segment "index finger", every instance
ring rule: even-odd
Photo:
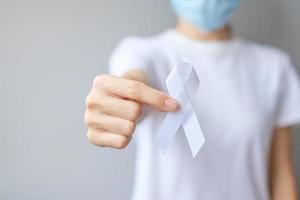
[[[177,106],[177,101],[171,97],[166,94],[147,85],[141,82],[122,78],[117,77],[113,76],[109,76],[110,80],[106,82],[105,87],[106,92],[115,95],[129,99],[137,101],[137,102],[145,104],[159,111],[172,111],[176,110]]]

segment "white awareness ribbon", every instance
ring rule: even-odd
[[[192,104],[193,98],[198,90],[200,84],[199,79],[192,65],[188,63],[180,63],[174,68],[168,77],[166,81],[167,87],[170,95],[178,101],[179,105],[179,109],[175,112],[171,112],[166,115],[158,132],[156,137],[159,145],[162,151],[166,152],[176,134],[177,131],[182,124],[183,128],[189,145],[192,153],[193,157],[195,157],[205,142],[205,139],[202,132],[201,128],[194,110]]]

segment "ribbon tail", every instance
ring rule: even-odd
[[[170,145],[172,140],[175,136],[180,125],[181,125],[182,119],[182,113],[180,112],[175,112],[173,113],[168,113],[163,122],[157,134],[156,138],[159,146],[163,152],[164,153],[165,153]]]
[[[182,122],[182,125],[184,129],[186,137],[192,153],[193,157],[195,157],[205,143],[205,139],[201,128],[196,115],[194,111],[190,102],[187,102],[186,106],[187,106],[184,119]]]

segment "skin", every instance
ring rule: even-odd
[[[175,111],[177,107],[177,101],[162,92],[153,88],[142,82],[145,81],[145,76],[143,72],[139,71],[132,71],[122,77],[122,78],[110,75],[100,75],[95,78],[91,91],[86,100],[86,105],[85,122],[88,129],[87,137],[90,142],[98,146],[105,147],[109,147],[121,149],[127,146],[135,129],[136,121],[141,117],[142,111],[142,107],[147,105],[158,111],[165,112]]]
[[[133,70],[128,72],[121,77],[116,77],[108,74],[97,76],[94,80],[92,88],[86,99],[86,103],[85,122],[88,129],[87,136],[89,141],[94,144],[101,147],[109,147],[119,149],[125,148],[130,141],[135,129],[137,120],[141,117],[144,105],[150,107],[160,112],[171,112],[176,110],[178,106],[177,102],[166,94],[147,85],[147,78],[145,72],[138,70]],[[291,141],[292,127],[274,129],[270,155],[270,174],[269,178],[270,182],[270,195],[273,200],[297,200],[296,186],[292,160],[291,150],[292,146]],[[229,25],[224,27],[211,33],[204,33],[189,23],[181,19],[178,19],[176,30],[187,37],[196,40],[212,41],[217,40],[229,40],[232,36]]]
[[[292,143],[292,127],[288,127],[284,128],[279,128],[274,130],[273,138],[270,156],[270,171],[269,169],[270,174],[269,178],[270,182],[270,191],[272,200],[279,200],[283,199],[290,200],[297,200],[297,189],[293,166]]]

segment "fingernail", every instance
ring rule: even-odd
[[[177,108],[177,103],[178,105],[177,101],[171,98],[167,98],[164,103],[165,103],[165,104],[168,108],[173,109]]]

